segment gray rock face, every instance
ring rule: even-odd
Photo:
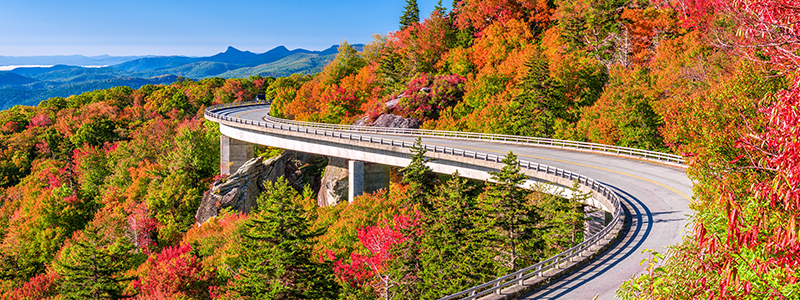
[[[348,199],[349,186],[348,162],[346,159],[333,157],[330,158],[321,180],[321,184],[317,199],[319,206],[327,206],[334,205],[340,201]]]
[[[224,180],[219,180],[213,183],[211,189],[205,192],[203,199],[196,213],[196,223],[201,224],[218,215],[221,210],[229,207],[238,212],[247,213],[257,206],[256,198],[264,191],[263,181],[275,181],[278,177],[283,176],[291,186],[298,190],[302,189],[305,183],[301,167],[319,157],[315,155],[289,151],[285,151],[282,155],[265,160],[261,157],[257,157],[246,162],[234,173]]]
[[[422,123],[419,119],[413,118],[404,118],[398,115],[392,114],[384,114],[379,117],[375,122],[371,125],[377,127],[402,128],[411,128],[418,129]]]
[[[354,126],[372,126],[377,127],[400,128],[410,128],[417,129],[421,126],[422,122],[418,119],[414,118],[404,118],[398,115],[392,114],[384,114],[377,118],[374,122],[370,123],[367,122],[365,117],[354,122]]]
[[[388,101],[385,103],[386,107],[391,110],[392,109],[393,109],[399,104],[399,100],[403,97],[399,97]]]
[[[372,123],[367,122],[367,117],[362,118],[354,122],[353,125],[360,126],[373,126],[377,127],[400,128],[409,128],[418,129],[422,123],[419,119],[413,118],[404,118],[398,115],[392,114],[384,114],[380,116]],[[385,103],[386,107],[391,111],[399,104],[399,100],[405,96],[401,95],[386,102]]]

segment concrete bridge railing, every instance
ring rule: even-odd
[[[241,124],[248,128],[262,128],[272,130],[279,130],[288,134],[293,133],[362,142],[378,145],[406,148],[411,148],[412,142],[363,135],[357,133],[367,133],[424,136],[463,139],[477,139],[484,141],[509,142],[563,148],[628,156],[683,167],[683,159],[679,156],[651,151],[589,143],[514,136],[410,129],[393,129],[358,126],[348,126],[295,121],[275,118],[268,116],[261,121],[236,118],[217,113],[221,110],[233,107],[269,104],[264,102],[249,102],[225,104],[210,107],[205,110],[206,118],[220,123]],[[547,272],[562,269],[569,264],[590,259],[605,248],[616,238],[622,227],[624,215],[618,195],[608,187],[595,180],[576,173],[546,165],[525,161],[520,161],[521,168],[527,175],[568,186],[578,180],[582,191],[591,191],[594,199],[604,204],[614,216],[611,222],[599,232],[587,238],[581,243],[561,253],[526,268],[460,292],[445,297],[440,299],[477,299],[482,297],[506,293],[510,290],[519,289],[536,277],[540,277]],[[476,165],[483,165],[487,162],[501,164],[502,156],[441,146],[424,145],[429,152],[462,157],[475,162]]]

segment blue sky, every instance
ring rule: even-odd
[[[396,30],[406,0],[356,0],[334,1],[312,0],[269,0],[253,1],[237,0],[219,1],[197,0],[93,0],[69,1],[43,0],[0,0],[0,56],[67,55],[78,54],[90,56],[106,54],[114,56],[141,55],[173,55],[206,56],[222,52],[229,46],[258,53],[283,45],[290,49],[301,48],[320,51],[346,39],[350,44],[370,42],[374,33],[384,34]],[[437,0],[417,0],[423,19],[429,15]],[[452,1],[445,0],[442,5],[449,9]]]

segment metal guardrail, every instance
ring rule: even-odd
[[[418,129],[396,128],[331,124],[308,122],[282,119],[266,115],[265,120],[273,122],[288,124],[307,127],[380,134],[419,136],[465,139],[473,139],[500,142],[506,142],[536,146],[574,149],[635,157],[658,162],[682,166],[685,165],[683,156],[654,151],[594,143],[564,140],[534,137],[467,132]]]
[[[520,161],[521,168],[552,175],[572,181],[576,180],[581,184],[590,188],[594,193],[594,197],[600,196],[604,197],[611,203],[614,210],[613,219],[604,229],[575,246],[550,258],[520,270],[440,299],[440,300],[459,299],[473,299],[492,294],[500,294],[503,289],[519,284],[530,278],[541,275],[548,270],[558,269],[560,264],[567,262],[594,246],[599,246],[603,241],[607,243],[618,235],[619,230],[618,226],[624,217],[618,195],[609,188],[595,180],[579,174],[551,166],[525,161]],[[344,131],[351,131],[352,126],[345,126],[337,125],[329,127],[324,124],[304,122],[295,122],[271,117],[264,122],[241,119],[217,113],[218,110],[235,107],[264,104],[268,102],[225,103],[205,109],[205,116],[210,119],[215,119],[247,125],[344,139],[409,148],[413,147],[413,142],[403,141],[366,136]],[[502,163],[502,156],[488,154],[442,146],[424,145],[428,151],[499,163]],[[340,131],[333,131],[327,129],[335,129]],[[271,121],[276,119],[280,121]]]
[[[469,132],[435,130],[419,129],[395,128],[350,125],[329,124],[282,119],[267,115],[264,119],[271,122],[314,128],[321,128],[335,130],[380,134],[437,137],[461,139],[472,139],[488,141],[514,143],[541,147],[564,148],[618,155],[623,155],[663,163],[685,167],[685,161],[682,156],[673,154],[627,147],[623,147],[603,144],[545,138],[520,136]],[[269,100],[262,102],[247,102],[231,103],[216,107],[215,109],[234,106],[270,104]]]

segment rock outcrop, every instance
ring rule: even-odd
[[[404,118],[401,116],[393,114],[383,114],[377,118],[374,122],[368,123],[365,118],[360,119],[355,122],[354,125],[359,126],[372,126],[376,127],[399,128],[410,128],[417,129],[421,126],[422,122],[418,119],[414,118]]]
[[[333,157],[329,158],[328,165],[325,170],[321,182],[320,189],[318,193],[317,200],[319,206],[325,206],[334,205],[343,199],[348,199],[349,183],[348,161],[346,159]]]
[[[398,115],[390,114],[384,114],[377,118],[375,122],[371,125],[377,127],[400,128],[411,128],[418,129],[422,123],[419,119],[413,118],[404,118]]]
[[[319,158],[321,156],[290,151],[286,151],[280,155],[266,160],[262,157],[257,157],[246,162],[233,174],[226,178],[213,182],[210,190],[206,191],[196,214],[196,223],[201,224],[218,215],[220,210],[227,208],[243,213],[247,213],[257,206],[256,198],[264,191],[263,181],[275,181],[278,177],[283,176],[291,186],[301,191],[307,180],[302,171],[302,167]]]

